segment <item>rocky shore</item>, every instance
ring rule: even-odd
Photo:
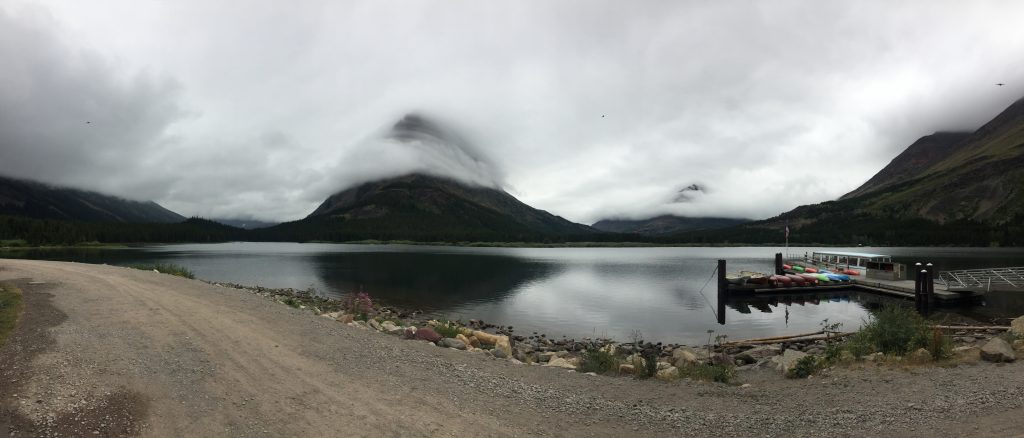
[[[735,373],[768,368],[777,370],[786,377],[806,377],[797,368],[807,363],[855,365],[862,364],[920,366],[939,360],[923,347],[902,356],[876,352],[856,357],[846,351],[837,351],[829,348],[847,333],[825,331],[801,335],[746,341],[718,342],[693,346],[646,341],[639,338],[624,343],[604,338],[552,338],[537,332],[525,336],[516,334],[512,326],[497,325],[474,319],[467,321],[439,321],[420,311],[409,311],[376,303],[364,294],[357,294],[343,300],[324,298],[313,290],[281,289],[212,282],[216,286],[236,288],[335,320],[348,326],[430,343],[439,347],[484,354],[516,364],[551,367],[597,375],[654,377],[660,380],[698,379],[728,382]],[[951,348],[945,362],[968,363],[983,360],[994,362],[1013,362],[1024,350],[1024,316],[1014,320],[1010,327],[983,326],[945,327]]]

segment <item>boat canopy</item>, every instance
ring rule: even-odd
[[[891,259],[891,255],[876,254],[856,252],[838,251],[814,251],[814,254],[826,255],[835,256],[841,256],[858,258],[871,259]]]

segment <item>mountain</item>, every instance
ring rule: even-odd
[[[969,134],[939,133],[924,137],[910,146],[864,185],[834,201],[801,206],[773,218],[728,229],[675,237],[682,241],[727,241],[753,243],[782,241],[784,227],[790,226],[792,242],[813,243],[898,245],[930,244],[951,245],[1024,245],[1024,99],[1017,101],[979,129]]]
[[[266,228],[279,224],[281,222],[270,222],[251,219],[231,219],[218,218],[214,219],[210,219],[210,221],[236,228],[247,230],[253,229]]]
[[[528,206],[504,191],[488,187],[476,186],[446,178],[419,174],[413,174],[365,183],[332,195],[305,219],[279,225],[262,231],[268,235],[289,240],[318,240],[341,241],[370,239],[387,240],[444,241],[559,241],[587,236],[597,232],[591,228]]]
[[[620,233],[627,233],[647,235],[662,235],[701,230],[706,230],[726,228],[745,223],[751,221],[747,219],[741,219],[710,217],[686,217],[671,215],[663,215],[643,220],[628,220],[606,219],[594,223],[592,227],[601,231]]]
[[[185,218],[153,202],[140,202],[78,189],[56,187],[32,181],[9,178],[0,176],[0,215],[18,216],[39,219],[49,219],[91,222],[144,223],[175,223],[185,221]]]
[[[953,132],[938,132],[924,137],[917,140],[895,158],[885,167],[860,187],[840,198],[845,199],[852,198],[922,176],[924,172],[937,163],[947,158],[966,144],[964,140],[969,137],[971,133]]]
[[[859,210],[885,217],[906,218],[920,218],[940,223],[959,220],[967,220],[996,225],[1013,221],[1024,214],[1024,98],[1014,103],[988,123],[969,135],[951,134],[937,134],[930,136],[941,140],[933,141],[935,152],[930,152],[927,147],[915,147],[920,141],[911,146],[862,187],[840,198],[842,200],[855,200]],[[921,163],[917,171],[907,170],[916,162]],[[872,179],[882,183],[875,186],[870,186]]]

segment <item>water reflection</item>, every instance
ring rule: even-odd
[[[738,339],[817,331],[824,319],[842,323],[844,329],[856,329],[869,314],[869,310],[885,304],[887,298],[856,292],[719,299],[713,275],[717,259],[728,259],[730,271],[747,270],[766,272],[772,269],[773,248],[457,248],[447,247],[266,243],[231,243],[206,245],[172,245],[122,249],[94,249],[28,250],[0,252],[0,256],[116,264],[173,262],[191,269],[201,279],[274,287],[315,288],[330,296],[362,290],[381,300],[398,306],[421,309],[446,318],[480,318],[496,323],[515,326],[518,333],[542,332],[555,337],[603,336],[626,340],[637,330],[650,340],[691,343],[707,341],[707,330]],[[1024,249],[1001,250],[952,248],[857,248],[861,251],[887,253],[904,262],[931,261],[940,269],[968,267],[1024,265]],[[1024,293],[989,295],[985,306],[957,310],[983,319],[1024,314]],[[812,248],[792,248],[795,254]]]

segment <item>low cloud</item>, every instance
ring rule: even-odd
[[[641,8],[621,2],[457,2],[440,9],[434,5],[391,1],[305,2],[299,8],[257,1],[242,9],[230,3],[113,1],[101,9],[87,2],[11,0],[0,7],[0,173],[156,201],[185,215],[285,220],[305,217],[329,194],[362,181],[415,171],[448,175],[471,183],[502,187],[529,204],[586,224],[605,217],[640,217],[665,213],[764,218],[803,204],[833,199],[859,186],[917,138],[937,130],[975,129],[1024,93],[1024,28],[1018,22],[1024,11],[1022,2],[691,2],[654,1]],[[393,124],[412,111],[436,120],[460,139],[396,138],[388,134]],[[677,203],[677,190],[696,182],[708,189]]]

